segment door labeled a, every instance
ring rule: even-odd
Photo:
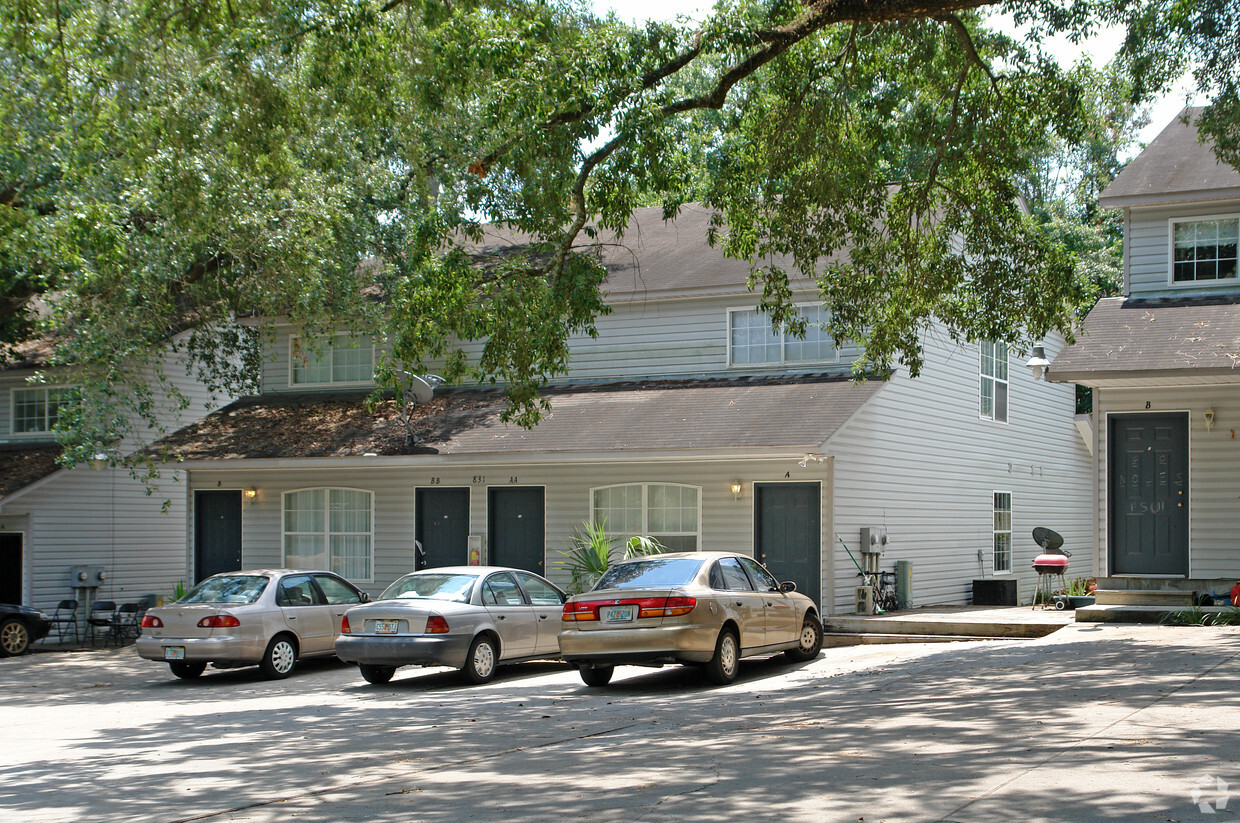
[[[195,583],[220,572],[237,571],[242,569],[242,493],[238,490],[209,490],[195,492]]]

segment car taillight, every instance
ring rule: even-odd
[[[570,622],[575,621],[595,621],[599,620],[598,613],[599,602],[581,602],[571,603],[564,604],[562,615],[562,621]]]
[[[196,625],[201,628],[221,628],[236,627],[240,625],[240,621],[235,617],[231,615],[214,615],[202,618]]]
[[[449,632],[449,628],[445,618],[437,615],[432,615],[428,617],[425,632],[429,634],[432,633],[445,633]]]
[[[347,634],[351,633],[351,629],[348,617],[346,615],[342,617],[341,628],[341,634]]]
[[[143,616],[140,626],[143,628],[162,628],[164,624],[160,618],[150,614]]]
[[[639,617],[646,618],[672,616],[678,616],[690,613],[696,607],[696,598],[678,596],[663,598],[645,598],[635,601],[639,607]]]

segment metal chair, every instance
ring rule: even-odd
[[[96,645],[96,638],[99,630],[104,630],[105,639],[111,639],[115,636],[117,604],[113,601],[107,600],[100,600],[91,604],[87,619],[92,647]]]
[[[122,645],[125,639],[131,638],[136,639],[140,633],[140,619],[145,610],[143,604],[132,602],[121,604],[115,614],[114,635],[117,645]]]
[[[71,626],[74,635],[75,643],[81,643],[77,615],[78,601],[71,599],[59,601],[53,616],[48,620],[51,624],[51,629],[46,639],[50,639],[55,634],[60,643],[64,643],[67,630]]]

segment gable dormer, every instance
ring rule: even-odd
[[[1240,171],[1218,160],[1209,144],[1200,142],[1197,121],[1203,109],[1190,107],[1182,111],[1125,169],[1100,195],[1101,207],[1124,209],[1124,294],[1132,298],[1183,298],[1240,294],[1240,266],[1237,262],[1237,249],[1240,238]]]

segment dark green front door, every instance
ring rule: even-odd
[[[19,605],[22,603],[23,557],[23,535],[19,533],[0,533],[0,603]]]
[[[797,591],[807,595],[817,603],[821,596],[821,564],[820,485],[816,483],[757,483],[755,487],[755,553],[758,560],[768,567],[780,582],[791,580],[796,583]]]
[[[545,542],[544,489],[540,487],[496,487],[488,490],[488,563],[495,565],[508,566],[545,574]]]
[[[195,582],[218,573],[242,570],[242,493],[238,490],[195,491]]]
[[[1189,515],[1188,428],[1187,414],[1112,415],[1109,419],[1108,501],[1111,575],[1189,575],[1188,519]]]
[[[421,545],[423,553],[416,564],[418,568],[425,568],[468,564],[469,500],[470,490],[466,488],[420,488],[416,490],[415,513],[415,537]]]

